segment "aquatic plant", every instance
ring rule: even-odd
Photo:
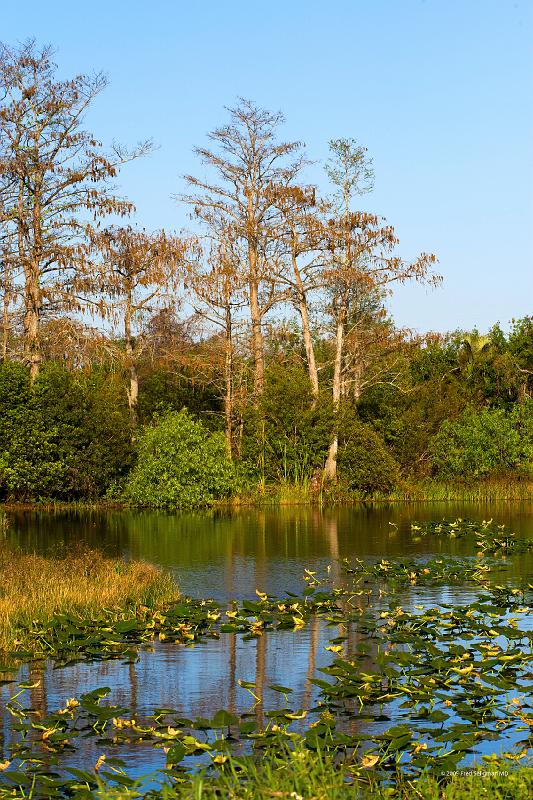
[[[476,546],[482,555],[491,554],[507,555],[527,552],[533,549],[533,538],[517,538],[513,532],[507,530],[505,525],[496,523],[492,520],[483,520],[481,523],[459,518],[453,521],[442,520],[423,523],[413,522],[411,526],[411,534],[417,537],[430,535],[437,536],[444,536],[452,539],[459,538],[469,538]]]
[[[413,535],[473,537],[476,543],[484,537],[495,545],[489,560],[482,549],[476,559],[436,559],[432,561],[357,561],[345,567],[345,581],[338,587],[309,569],[304,572],[305,592],[277,598],[257,589],[256,598],[226,604],[188,598],[125,610],[111,619],[102,609],[91,616],[62,613],[47,621],[33,621],[26,634],[32,651],[11,653],[0,668],[3,681],[15,684],[16,668],[22,659],[50,657],[58,667],[73,661],[115,658],[135,659],[140,648],[157,639],[187,646],[233,633],[250,640],[281,630],[301,631],[316,616],[333,629],[326,651],[333,657],[311,679],[317,691],[312,708],[291,707],[291,686],[270,685],[280,700],[274,707],[264,707],[261,686],[241,679],[237,685],[251,696],[251,708],[242,714],[222,708],[208,718],[186,718],[175,708],[157,708],[140,713],[114,703],[108,687],[100,687],[68,700],[61,708],[36,715],[24,699],[37,683],[15,685],[6,709],[14,720],[9,747],[0,766],[0,796],[42,798],[57,797],[116,798],[255,797],[291,796],[324,798],[367,797],[463,797],[461,786],[452,776],[476,763],[480,771],[508,771],[493,797],[521,797],[522,786],[531,785],[531,770],[526,769],[533,704],[527,688],[531,672],[533,634],[526,623],[533,597],[530,586],[490,585],[486,571],[506,566],[507,539],[516,540],[491,522],[478,525],[466,520],[412,524]],[[468,581],[477,594],[467,603],[401,601],[395,587]],[[132,778],[120,756],[120,747],[154,748],[165,768],[147,778]],[[90,737],[102,753],[92,768],[78,768],[76,760],[83,752]],[[472,788],[483,785],[483,797],[491,797],[489,784],[469,783]],[[261,723],[255,712],[259,704],[262,708]],[[491,743],[495,754],[485,754]]]
[[[225,610],[208,601],[188,601],[169,608],[168,616],[154,625],[161,635],[185,644],[236,630],[254,638],[287,626],[298,630],[313,613],[338,628],[339,624],[356,626],[358,645],[351,651],[337,634],[331,640],[332,663],[320,670],[328,679],[312,678],[319,691],[318,702],[309,711],[284,705],[264,712],[267,727],[260,728],[253,709],[262,700],[254,683],[239,681],[241,688],[253,696],[251,711],[238,715],[221,708],[210,718],[187,719],[178,710],[158,708],[140,717],[127,708],[108,702],[110,688],[103,687],[69,700],[63,708],[39,717],[22,700],[35,684],[21,683],[6,707],[16,721],[17,736],[6,759],[0,782],[37,797],[67,796],[75,791],[96,789],[99,778],[124,788],[135,787],[135,781],[125,773],[120,758],[105,752],[111,745],[116,753],[122,744],[156,748],[164,753],[166,767],[157,780],[169,783],[176,790],[196,772],[195,759],[200,758],[208,785],[221,786],[230,779],[255,780],[259,763],[279,764],[307,751],[325,759],[357,788],[400,786],[431,773],[438,781],[475,756],[481,743],[505,738],[508,760],[520,763],[525,759],[533,707],[525,687],[531,664],[533,634],[519,623],[528,614],[527,591],[505,586],[481,591],[476,602],[465,605],[416,606],[411,610],[403,608],[392,596],[387,607],[377,605],[378,593],[362,604],[352,585],[327,593],[312,572],[308,574],[308,588],[304,597],[273,598],[259,591],[257,601],[245,601]],[[87,657],[116,644],[135,644],[138,626],[132,619],[105,632],[109,642],[93,641]],[[83,750],[88,736],[97,739],[103,756],[92,772],[72,767],[71,753]],[[369,649],[377,647],[377,669],[364,666]],[[287,703],[291,687],[272,686]]]

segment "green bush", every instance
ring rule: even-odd
[[[58,427],[46,429],[39,414],[33,409],[25,407],[15,407],[4,415],[0,424],[1,439],[0,450],[0,486],[7,496],[19,500],[27,500],[51,497],[65,480],[68,468],[60,453],[60,437]]]
[[[287,481],[300,484],[311,478],[315,471],[322,468],[326,458],[332,430],[332,407],[329,394],[314,405],[309,381],[306,371],[298,367],[275,364],[269,366],[266,373],[265,390],[258,406],[247,408],[244,415],[245,421],[242,448],[242,457],[252,474],[266,481],[272,482]]]
[[[354,416],[352,412],[347,411],[342,415],[339,430],[339,443],[338,464],[339,478],[351,491],[359,491],[365,494],[371,494],[375,492],[388,492],[399,482],[399,465],[387,449],[381,436],[372,428]]]
[[[208,432],[202,423],[195,421],[184,408],[181,412],[170,412],[145,429],[138,438],[138,462],[126,480],[125,495],[134,504],[140,506],[168,508],[191,508],[209,506],[216,500],[229,496],[235,486],[235,469],[227,454],[225,439],[222,434]]]
[[[456,421],[445,420],[431,442],[431,453],[435,475],[440,479],[467,478],[475,478],[493,475],[502,475],[517,471],[524,475],[530,473],[533,460],[533,402],[529,402],[513,407],[511,413],[501,409],[468,410]]]
[[[30,388],[28,370],[19,363],[0,364],[0,494],[15,500],[96,498],[104,494],[110,484],[124,475],[132,463],[131,431],[127,406],[122,386],[108,374],[95,372],[75,373],[68,371],[63,365],[51,363],[44,365],[34,386]]]

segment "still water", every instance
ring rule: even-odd
[[[329,564],[334,568],[340,558],[373,558],[428,557],[445,554],[461,556],[472,554],[472,544],[462,539],[427,537],[417,541],[411,536],[410,524],[415,520],[470,518],[476,520],[493,519],[521,536],[533,536],[533,502],[483,504],[431,503],[358,506],[324,510],[306,507],[296,507],[180,515],[131,511],[50,513],[42,512],[23,512],[10,515],[10,525],[6,533],[7,541],[27,551],[48,554],[81,541],[108,554],[149,561],[172,571],[183,594],[195,597],[212,597],[221,602],[255,596],[256,588],[275,595],[302,591],[304,568],[323,572]],[[521,558],[513,567],[512,577],[525,577],[532,561]]]
[[[224,604],[231,599],[255,598],[256,588],[274,595],[302,592],[304,568],[341,580],[340,558],[407,558],[473,554],[471,541],[442,537],[413,537],[410,526],[414,520],[469,518],[477,520],[493,519],[521,537],[533,536],[533,502],[516,502],[483,505],[446,503],[377,505],[323,510],[299,507],[181,515],[145,512],[13,512],[5,536],[9,543],[26,551],[49,554],[81,542],[110,554],[146,560],[170,570],[175,576],[182,593],[198,597],[212,597]],[[254,704],[249,694],[237,681],[254,681],[263,702],[253,711],[262,725],[266,709],[279,707],[283,699],[269,686],[279,684],[292,688],[291,707],[309,709],[316,703],[318,691],[310,679],[321,675],[318,670],[333,660],[325,645],[337,633],[323,620],[315,620],[301,630],[275,632],[247,642],[236,634],[222,634],[220,640],[209,640],[192,648],[157,642],[151,650],[141,652],[137,663],[127,664],[117,661],[77,664],[55,670],[50,663],[42,670],[25,665],[18,679],[40,679],[41,685],[30,693],[29,704],[44,715],[61,707],[70,698],[104,685],[111,688],[109,702],[128,707],[138,721],[158,707],[172,708],[186,717],[209,716],[221,708],[242,714]],[[408,587],[401,599],[406,609],[420,603],[467,602],[475,591],[471,586],[446,587]],[[120,747],[120,754],[133,776],[164,766],[164,754],[152,747]],[[66,759],[76,766],[92,766],[102,751],[95,741],[87,740],[82,752],[74,753]],[[506,574],[510,580],[522,580],[532,575],[532,555],[516,557]],[[1,713],[0,757],[14,735],[8,713]],[[15,684],[0,686],[0,713],[15,690]],[[348,657],[357,645],[356,634],[348,629],[344,652]],[[490,743],[487,752],[500,751],[496,743]],[[366,667],[372,669],[371,653]]]

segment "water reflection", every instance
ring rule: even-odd
[[[462,539],[427,537],[417,540],[409,531],[412,520],[467,517],[479,520],[493,518],[523,536],[533,535],[533,503],[524,501],[519,503],[477,504],[442,503],[378,505],[322,510],[317,508],[251,509],[242,511],[176,515],[148,512],[23,512],[11,514],[11,526],[6,533],[7,540],[27,550],[47,553],[81,541],[110,553],[145,559],[173,570],[185,595],[213,597],[219,601],[253,596],[256,588],[276,595],[301,591],[303,569],[338,570],[338,558],[455,555],[472,555],[472,543]],[[513,579],[531,574],[532,556],[518,560],[513,566]]]
[[[312,682],[313,678],[329,679],[320,670],[333,662],[334,656],[326,648],[334,637],[344,637],[342,657],[357,660],[361,672],[373,672],[376,668],[376,655],[380,640],[363,638],[368,650],[361,656],[360,646],[363,642],[358,623],[334,626],[322,618],[316,618],[299,631],[276,631],[248,640],[237,634],[221,634],[220,640],[209,639],[195,647],[156,642],[153,647],[140,652],[138,661],[133,663],[115,661],[80,663],[56,670],[50,662],[41,670],[26,665],[18,676],[19,680],[40,681],[40,685],[28,691],[24,704],[42,717],[64,706],[67,699],[104,686],[111,688],[110,696],[103,702],[125,707],[140,724],[158,708],[174,709],[178,717],[193,719],[199,717],[211,718],[222,707],[234,714],[252,713],[261,728],[269,721],[265,712],[285,706],[283,696],[271,687],[280,685],[292,689],[288,702],[292,709],[303,709],[312,713],[300,724],[307,727],[320,696],[320,689]],[[78,743],[79,750],[61,755],[63,766],[92,767],[102,752],[123,758],[131,775],[141,775],[164,766],[164,753],[149,743],[99,745],[96,738],[90,737]],[[385,717],[380,718],[381,708],[367,708],[362,718],[356,699],[348,700],[337,722],[339,729],[351,734],[361,733],[372,735],[381,732],[411,712],[401,710],[400,700],[387,705]],[[463,601],[467,596],[464,589],[443,589],[430,594],[412,586],[400,599],[404,609],[412,611],[414,606]],[[0,687],[0,704],[4,711],[0,718],[0,755],[5,758],[14,735],[13,720],[5,710],[6,704],[17,690],[15,683]],[[514,740],[502,738],[499,742],[487,741],[476,747],[477,753],[499,752],[503,748],[508,748]],[[255,683],[254,693],[261,699],[256,703],[250,693],[238,684],[240,680]]]

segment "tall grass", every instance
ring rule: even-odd
[[[410,486],[406,485],[392,495],[392,499],[409,499],[426,501],[441,500],[477,501],[488,500],[524,500],[533,499],[533,481],[487,478],[479,481],[451,482],[423,481]]]
[[[452,501],[475,502],[480,501],[533,500],[533,481],[513,481],[498,479],[486,479],[481,481],[445,483],[428,480],[410,483],[406,482],[389,492],[376,491],[371,493],[354,490],[349,490],[340,483],[335,485],[313,488],[308,480],[291,482],[284,480],[276,484],[261,485],[260,490],[246,492],[230,501],[231,506],[261,506],[270,505],[275,506],[317,504],[328,506],[343,505],[362,502],[392,502],[415,501],[421,502],[442,501]]]
[[[385,785],[360,769],[353,772],[349,765],[338,768],[332,757],[297,746],[293,750],[269,754],[259,761],[248,760],[241,766],[230,760],[218,777],[197,774],[191,781],[150,793],[151,798],[163,800],[220,800],[271,800],[278,797],[287,800],[387,800],[412,800],[417,797],[431,800],[529,800],[533,786],[533,769],[511,765],[505,760],[479,766],[445,779],[427,775],[418,780],[411,780],[407,774],[397,773],[395,784]],[[116,790],[102,783],[94,795],[102,800],[121,800],[140,796],[133,790],[131,794],[122,787]]]
[[[146,563],[105,557],[98,551],[81,548],[62,557],[45,557],[13,550],[1,542],[0,547],[0,650],[6,650],[24,643],[29,628],[34,621],[49,622],[56,613],[72,613],[88,617],[100,613],[105,609],[110,615],[128,608],[151,607],[178,595],[177,588],[169,575]]]

